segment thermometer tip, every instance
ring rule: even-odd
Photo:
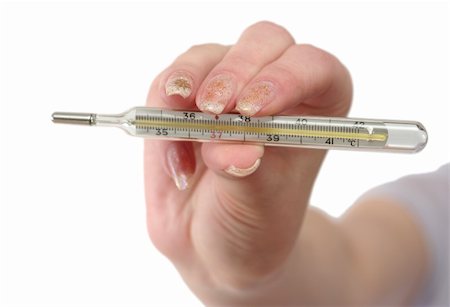
[[[82,113],[62,112],[56,112],[52,114],[52,121],[55,123],[71,124],[82,125],[95,125],[96,123],[96,114],[88,113]]]

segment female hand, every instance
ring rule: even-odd
[[[216,303],[226,293],[235,293],[240,289],[254,289],[272,282],[283,270],[297,240],[314,181],[326,152],[319,150],[266,147],[254,145],[203,143],[145,140],[145,178],[148,226],[150,236],[157,248],[172,261],[193,291],[207,303]],[[345,116],[349,109],[352,96],[351,78],[345,67],[331,54],[310,45],[296,44],[291,36],[284,28],[269,22],[259,22],[246,29],[236,44],[231,46],[212,44],[194,46],[180,56],[154,80],[149,93],[147,106],[202,111],[216,114],[238,112],[246,116],[262,116],[280,114]]]

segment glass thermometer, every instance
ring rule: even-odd
[[[253,143],[274,146],[282,146],[324,149],[341,149],[371,151],[390,151],[410,153],[418,152],[424,148],[427,142],[427,133],[421,122],[409,121],[345,118],[298,116],[277,116],[249,117],[237,114],[229,114],[213,115],[200,112],[171,110],[145,107],[135,107],[128,111],[117,115],[106,115],[102,114],[55,112],[52,116],[54,123],[78,124],[96,126],[109,126],[121,128],[131,135],[155,139],[188,140],[195,141],[214,142]]]

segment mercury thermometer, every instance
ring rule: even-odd
[[[130,135],[148,138],[166,140],[183,140],[207,142],[224,142],[261,144],[271,146],[283,146],[303,148],[330,149],[343,149],[365,151],[379,151],[412,153],[421,151],[427,143],[427,132],[421,123],[414,121],[406,121],[348,118],[300,116],[274,116],[250,117],[237,114],[229,114],[213,115],[200,112],[171,110],[146,107],[136,107],[124,113],[113,115],[82,113],[54,112],[52,116],[53,122],[58,123],[116,127],[123,129]]]

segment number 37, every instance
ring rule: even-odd
[[[211,133],[210,138],[213,139],[220,139],[222,135],[222,131],[211,130]]]

